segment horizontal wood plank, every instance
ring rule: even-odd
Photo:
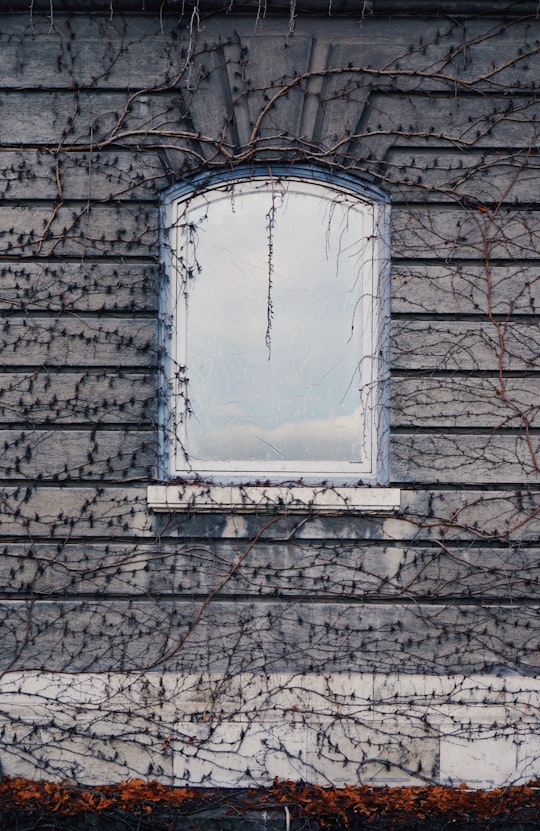
[[[141,312],[156,311],[158,303],[158,267],[154,261],[147,264],[136,262],[128,264],[118,262],[43,260],[36,261],[0,262],[0,309],[12,311],[120,311]]]
[[[3,86],[13,87],[22,86],[30,81],[35,85],[52,86],[92,86],[105,88],[124,84],[128,76],[134,85],[145,86],[160,85],[179,74],[182,64],[172,36],[183,32],[174,20],[149,16],[109,17],[105,15],[67,16],[55,9],[54,26],[42,15],[10,15],[4,11],[0,49],[0,68],[3,78]],[[152,61],[147,60],[150,52],[155,56]]]
[[[160,669],[192,672],[194,667],[215,672],[327,672],[331,671],[394,672],[397,665],[402,673],[508,673],[537,674],[540,665],[539,640],[534,630],[539,611],[537,606],[517,608],[511,605],[459,606],[407,604],[305,604],[262,601],[247,603],[213,601],[201,612],[201,601],[83,601],[31,601],[0,601],[0,631],[3,644],[0,667],[4,669],[45,669],[49,671],[115,671]]]
[[[80,152],[129,145],[140,148],[172,147],[184,152],[184,165],[199,166],[206,160],[201,151],[201,142],[216,152],[223,141],[228,121],[210,133],[211,125],[193,123],[189,108],[190,90],[183,98],[179,89],[156,93],[149,89],[133,95],[127,91],[80,91],[75,102],[72,91],[7,91],[2,93],[3,141],[5,145],[24,146],[32,135],[32,146],[41,145],[60,150],[76,149]],[[337,150],[343,151],[352,140],[351,152],[363,148],[363,155],[381,159],[394,144],[465,149],[483,148],[534,147],[536,139],[535,120],[540,114],[540,104],[534,94],[527,98],[516,98],[480,96],[460,97],[387,94],[374,90],[365,106],[361,97],[356,123],[339,122]],[[230,102],[232,93],[239,143],[244,146],[252,139],[267,138],[267,146],[284,149],[287,135],[292,147],[297,146],[288,124],[298,123],[298,107],[293,96],[279,95],[271,106],[261,102],[261,90],[248,84],[241,90],[225,90],[226,101]],[[295,82],[291,92],[296,93],[300,89]],[[250,114],[246,124],[243,110]],[[268,79],[268,87],[272,84],[272,74]],[[282,112],[277,123],[276,111]]]
[[[24,431],[12,430],[0,430],[0,445],[4,449],[0,458],[0,477],[5,481],[12,479],[24,479],[44,481],[57,481],[77,479],[92,480],[110,480],[132,478],[145,478],[154,474],[157,453],[155,432],[131,432],[99,430],[47,430],[29,429]]]
[[[535,147],[535,121],[538,116],[538,102],[534,96],[510,98],[495,95],[485,96],[462,96],[386,95],[382,92],[374,91],[362,120],[354,132],[359,140],[375,137],[377,133],[396,137],[394,141],[402,147],[443,147],[452,150],[473,150],[477,148],[517,147],[521,149]],[[377,147],[373,141],[370,146]]]
[[[462,320],[453,321],[419,320],[397,320],[392,323],[392,346],[391,363],[397,369],[417,369],[433,371],[473,370],[490,370],[498,372],[500,368],[504,370],[526,371],[540,368],[540,330],[536,323],[522,321],[482,322]]]
[[[80,152],[60,149],[54,154],[48,149],[12,149],[0,151],[0,168],[4,171],[0,186],[0,196],[7,200],[91,200],[121,199],[125,201],[154,198],[176,181],[186,159],[170,148],[157,152],[150,148],[144,152],[128,145],[118,148]],[[540,160],[538,155],[507,151],[503,153],[456,152],[445,148],[417,148],[412,151],[393,144],[383,162],[362,159],[361,169],[371,175],[390,194],[395,202],[467,202],[473,205],[517,205],[530,202],[531,192],[537,187],[540,176]],[[324,105],[324,121],[316,120],[319,104],[317,99],[309,106],[316,93],[306,94],[297,115],[297,134],[309,138],[314,131],[321,132],[320,140],[325,146],[340,141],[342,124],[358,118],[369,97],[370,87],[366,85],[344,99],[339,97],[339,90],[348,86],[338,74],[328,77],[310,78],[305,89],[317,88],[317,94],[328,98]],[[190,102],[191,117],[203,127],[204,134],[218,134],[228,119],[227,100],[218,87],[213,85],[214,76],[211,72],[204,81],[206,92],[193,97]],[[230,126],[224,135],[228,146],[239,145],[238,127]],[[207,148],[208,164],[217,164],[216,148],[202,143],[201,149]],[[251,119],[247,106],[244,133],[249,130]],[[212,127],[211,114],[216,122]]]
[[[471,378],[450,376],[446,378],[410,378],[397,376],[392,379],[392,392],[390,405],[391,423],[393,427],[421,427],[434,429],[447,427],[476,428],[509,428],[540,427],[540,379],[534,378]]]
[[[141,91],[135,94],[123,87],[122,91],[85,90],[75,95],[73,90],[45,91],[32,90],[3,92],[0,99],[3,121],[3,144],[22,146],[30,144],[34,147],[43,145],[60,150],[74,147],[88,151],[124,144],[135,146],[150,145],[155,148],[160,136],[166,139],[165,143],[187,148],[197,136],[190,119],[179,89],[170,90],[165,94]]]
[[[439,201],[468,202],[475,205],[486,203],[491,206],[511,204],[516,205],[522,202],[529,203],[540,179],[540,160],[539,155],[518,150],[494,153],[484,152],[458,152],[446,147],[433,149],[427,146],[412,150],[394,146],[385,159],[384,172],[379,171],[385,187],[389,188],[394,200],[411,202],[420,201]]]
[[[5,320],[0,337],[0,360],[4,368],[9,369],[21,366],[49,367],[90,366],[95,365],[121,368],[132,367],[157,367],[157,324],[155,320],[116,318],[77,318],[70,315],[51,318],[29,317],[25,319],[13,318]]]
[[[111,423],[126,424],[139,424],[147,427],[156,423],[157,396],[156,379],[153,375],[142,375],[109,371],[59,374],[42,369],[33,372],[0,374],[0,424],[32,422],[35,427],[45,423],[59,425],[64,424],[91,423],[95,425]]]
[[[479,208],[470,208],[442,206],[431,209],[429,205],[423,208],[413,207],[395,207],[392,212],[392,249],[394,257],[412,259],[416,258],[429,259],[475,258],[487,265],[491,259],[536,259],[540,237],[540,212],[528,210],[514,210],[495,213]]]
[[[392,312],[403,314],[456,314],[534,315],[540,311],[540,276],[536,267],[521,263],[502,265],[486,264],[482,265],[454,264],[445,265],[438,262],[429,265],[395,262],[392,273]]]
[[[134,148],[116,149],[112,151],[79,153],[60,151],[53,155],[48,149],[21,149],[0,151],[0,168],[4,171],[0,184],[0,195],[3,199],[28,201],[33,199],[48,200],[103,200],[113,198],[127,200],[152,199],[171,183],[174,172],[168,165],[166,155],[152,152],[140,153]]]
[[[532,377],[517,378],[451,377],[444,378],[432,377],[420,377],[410,378],[397,376],[392,379],[390,411],[392,427],[417,427],[443,429],[449,427],[474,428],[511,428],[540,427],[540,379]]]
[[[0,543],[0,581],[5,596],[72,595],[189,597],[195,594],[204,596],[217,591],[219,597],[248,596],[256,597],[290,596],[324,599],[341,598],[436,599],[456,598],[456,602],[507,598],[537,600],[540,581],[540,552],[538,548],[460,546],[444,543],[427,546],[389,544],[385,546],[325,541],[311,544],[293,540],[289,542],[261,542],[245,554],[248,543],[209,540],[205,543],[108,544],[96,542],[51,545],[44,543]]]
[[[1,492],[0,509],[0,534],[4,537],[21,537],[28,540],[28,536],[39,537],[43,536],[51,540],[64,541],[76,532],[77,537],[105,536],[109,538],[122,537],[148,537],[153,535],[152,519],[146,507],[146,487],[132,485],[118,489],[96,484],[90,487],[51,487],[29,483],[28,485],[13,487],[4,487]]]
[[[182,75],[182,56],[190,47],[188,27],[182,21],[164,16],[107,16],[67,17],[55,10],[55,27],[51,33],[49,18],[35,14],[30,23],[25,15],[3,15],[0,70],[3,86],[22,86],[25,78],[49,86],[94,86],[103,88],[120,86],[128,75],[136,87],[161,86]],[[469,20],[466,31],[453,20],[422,21],[421,33],[416,21],[392,17],[366,21],[351,31],[350,20],[326,19],[324,28],[307,16],[299,16],[295,23],[295,36],[315,36],[324,41],[345,41],[349,48],[339,65],[357,64],[359,49],[362,53],[362,67],[386,71],[380,79],[374,78],[373,83],[388,83],[388,74],[400,88],[415,88],[416,79],[409,77],[412,71],[424,72],[423,83],[430,89],[447,89],[452,82],[465,85],[472,83],[479,89],[499,91],[504,85],[534,86],[539,54],[534,39],[524,20],[501,23]],[[205,45],[235,37],[239,27],[236,21],[225,17],[216,20],[205,18],[204,41],[196,44],[196,55],[203,63]],[[268,17],[258,20],[260,33],[287,44],[288,21]],[[242,45],[252,40],[253,26],[248,26],[248,36],[242,38]],[[149,53],[154,57],[150,67],[146,58]],[[298,72],[305,71],[305,65],[298,64]],[[189,77],[193,86],[198,78]]]
[[[130,205],[124,203],[64,206],[57,210],[53,204],[48,207],[41,205],[14,206],[3,203],[0,207],[0,254],[11,257],[32,256],[71,256],[78,257],[99,255],[158,258],[158,231],[159,225],[157,204],[137,203]]]
[[[465,435],[461,434],[447,435],[399,434],[391,439],[391,477],[397,481],[411,483],[457,483],[461,484],[504,483],[529,485],[540,484],[540,437],[534,434],[528,439],[523,435],[499,435],[491,433],[486,435]]]
[[[540,533],[540,492],[529,487],[519,490],[401,489],[401,513],[390,517],[304,516],[287,517],[264,514],[260,516],[210,515],[190,515],[185,513],[153,514],[147,509],[146,486],[107,487],[105,483],[86,487],[74,485],[59,487],[29,484],[16,487],[4,487],[0,493],[0,536],[28,541],[28,537],[65,542],[67,537],[85,539],[105,537],[107,541],[119,538],[160,539],[164,542],[225,539],[242,540],[298,540],[319,545],[326,539],[357,544],[362,540],[387,544],[413,540],[442,541],[510,541],[514,543],[536,542]]]

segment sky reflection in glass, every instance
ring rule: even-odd
[[[234,461],[268,465],[283,463],[287,469],[296,462],[362,462],[363,406],[366,390],[362,390],[363,355],[371,334],[369,315],[363,314],[366,270],[371,269],[365,237],[372,232],[368,206],[351,196],[311,182],[258,179],[255,183],[238,184],[183,202],[178,218],[180,266],[188,299],[179,331],[178,356],[187,369],[189,412],[185,420],[185,443],[191,464]]]

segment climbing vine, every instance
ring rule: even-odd
[[[538,322],[538,74],[540,30],[535,4],[495,4],[491,14],[389,15],[363,4],[349,15],[232,7],[218,12],[202,2],[191,10],[171,3],[156,9],[27,6],[17,3],[2,13],[0,44],[3,176],[0,180],[1,436],[0,544],[3,593],[1,601],[0,763],[8,775],[99,785],[144,776],[175,785],[248,788],[286,779],[325,785],[394,785],[523,784],[539,775],[538,500],[539,337]],[[168,357],[161,334],[172,324],[161,298],[167,289],[161,204],[166,189],[199,175],[264,164],[303,165],[350,176],[387,194],[391,201],[392,299],[389,484],[401,490],[400,510],[371,514],[283,511],[280,504],[249,512],[155,512],[147,505],[147,485],[159,483],[158,402],[168,401],[160,373]],[[268,213],[268,349],[272,334],[273,210]]]

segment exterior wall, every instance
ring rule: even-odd
[[[6,773],[97,782],[145,774],[178,783],[241,785],[278,776],[322,782],[402,783],[432,781],[493,785],[540,776],[539,695],[538,516],[538,123],[539,23],[534,2],[513,15],[496,3],[491,16],[450,17],[379,12],[372,15],[258,14],[255,8],[223,14],[121,8],[5,9],[0,18],[0,195],[0,303],[3,313],[0,378],[2,634],[0,698],[0,760]],[[157,476],[159,201],[164,190],[192,172],[263,161],[314,163],[355,174],[392,196],[391,486],[401,488],[401,511],[389,515],[153,513],[147,506],[147,487]]]

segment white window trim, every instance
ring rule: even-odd
[[[373,247],[378,267],[374,279],[373,372],[376,401],[368,424],[364,428],[364,436],[369,436],[373,462],[370,472],[351,475],[340,471],[309,469],[291,473],[283,471],[263,472],[238,464],[229,471],[206,471],[202,474],[179,468],[176,462],[178,439],[170,440],[176,433],[176,419],[174,366],[177,359],[174,344],[177,318],[174,302],[177,281],[171,254],[171,231],[176,204],[193,193],[208,190],[227,183],[244,182],[254,177],[268,177],[268,167],[239,171],[219,177],[206,174],[186,185],[177,186],[167,193],[163,203],[162,241],[163,265],[168,278],[163,281],[161,301],[161,351],[164,356],[160,389],[160,450],[159,479],[171,483],[148,486],[148,506],[156,511],[218,512],[222,510],[243,513],[267,511],[288,513],[325,512],[338,513],[391,512],[400,507],[400,489],[384,487],[388,477],[388,449],[389,429],[387,408],[388,382],[389,273],[389,205],[383,194],[345,175],[325,174],[307,167],[290,168],[272,169],[272,176],[312,181],[354,194],[360,200],[377,206],[377,234]],[[273,484],[276,479],[287,484]],[[257,484],[260,478],[266,485]]]
[[[202,483],[196,484],[150,485],[147,490],[148,505],[156,512],[179,511],[213,513],[224,511],[239,513],[251,513],[262,512],[291,514],[320,513],[391,513],[400,507],[400,490],[396,488],[373,488],[333,487],[237,485],[220,486]]]

